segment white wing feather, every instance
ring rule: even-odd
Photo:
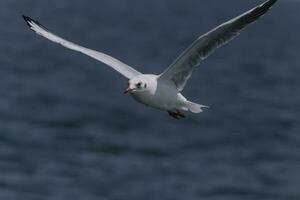
[[[183,90],[186,83],[196,66],[197,66],[206,58],[211,54],[218,48],[226,44],[237,36],[244,27],[249,24],[257,20],[261,16],[265,14],[272,6],[277,0],[269,0],[264,3],[245,13],[227,22],[222,24],[209,32],[201,36],[176,59],[160,76],[161,79],[168,79],[173,81],[179,91]]]
[[[97,60],[106,64],[110,66],[117,71],[129,79],[142,74],[131,67],[112,57],[103,53],[83,47],[81,46],[66,40],[50,32],[44,27],[41,24],[27,16],[23,16],[24,19],[27,23],[30,28],[36,33],[48,39],[53,42],[60,44],[65,47],[82,53]]]

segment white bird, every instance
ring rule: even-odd
[[[205,34],[201,36],[178,57],[164,72],[159,75],[147,74],[143,74],[120,61],[112,57],[100,52],[86,48],[66,40],[52,33],[46,28],[36,21],[26,16],[22,15],[29,27],[36,33],[56,43],[58,43],[65,47],[82,53],[108,65],[129,79],[128,88],[124,93],[129,94],[137,101],[151,107],[168,112],[170,116],[178,119],[185,116],[183,111],[190,111],[194,113],[199,113],[203,111],[203,108],[209,108],[206,106],[197,104],[189,101],[180,93],[184,88],[193,71],[198,65],[218,48],[224,45],[236,37],[245,26],[255,21],[269,10],[277,0],[269,0],[264,3],[248,11],[243,14],[224,23]]]

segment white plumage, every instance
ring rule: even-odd
[[[125,93],[130,93],[135,100],[151,107],[169,112],[170,115],[177,119],[184,116],[183,111],[190,111],[194,113],[200,113],[206,106],[197,104],[189,101],[180,93],[184,88],[194,69],[206,58],[218,48],[224,45],[236,37],[245,26],[255,21],[261,16],[267,12],[277,0],[269,0],[264,3],[235,18],[224,23],[200,37],[189,47],[160,75],[151,75],[143,74],[126,64],[110,56],[100,52],[86,48],[66,40],[52,33],[39,23],[27,16],[23,16],[29,27],[36,33],[56,43],[58,43],[65,47],[82,53],[108,65],[129,79],[129,86]]]

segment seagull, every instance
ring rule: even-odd
[[[218,48],[226,44],[237,36],[243,28],[260,18],[263,15],[275,4],[277,0],[268,0],[252,9],[220,25],[198,38],[170,65],[159,75],[149,74],[144,74],[136,70],[130,66],[106,54],[87,48],[66,40],[54,34],[38,22],[27,16],[23,15],[23,17],[30,29],[37,34],[46,38],[53,42],[61,45],[72,50],[80,52],[101,62],[111,67],[129,79],[128,86],[124,94],[129,94],[138,102],[156,109],[168,112],[170,116],[176,119],[184,118],[185,116],[184,112],[189,111],[193,113],[198,113],[202,112],[204,108],[209,108],[207,106],[194,103],[186,99],[181,93],[195,68]]]

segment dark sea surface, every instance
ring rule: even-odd
[[[37,19],[55,33],[77,43],[109,54],[145,73],[160,73],[197,37],[230,18],[234,17],[262,2],[258,0],[206,0],[187,0],[183,1],[165,0],[71,0],[48,1],[26,0],[0,0],[0,200],[185,200],[300,200],[300,11],[300,1],[292,0],[279,1],[267,15],[244,31],[238,38],[209,57],[194,73],[183,94],[191,100],[212,107],[201,114],[187,113],[187,118],[179,121],[170,118],[167,113],[152,109],[137,103],[131,98],[122,94],[127,84],[127,80],[107,66],[78,53],[68,50],[32,33],[20,16],[25,14]]]

